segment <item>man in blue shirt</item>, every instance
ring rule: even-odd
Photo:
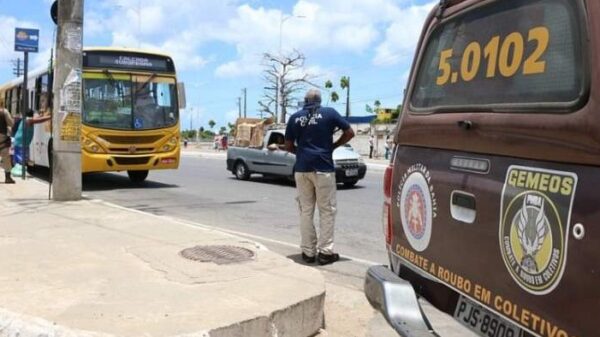
[[[298,195],[297,199],[300,210],[300,221],[302,257],[305,262],[312,263],[317,259],[320,265],[332,263],[339,260],[339,255],[333,251],[333,243],[336,208],[336,188],[335,169],[332,154],[334,149],[346,143],[354,137],[354,133],[348,122],[343,119],[335,109],[321,106],[321,95],[318,90],[312,89],[306,93],[303,109],[293,114],[288,121],[286,131],[286,150],[296,154],[295,171],[295,178]],[[318,239],[313,220],[314,216],[315,204],[319,207],[320,233]],[[333,142],[333,135],[337,130],[342,130],[342,135],[337,141]]]

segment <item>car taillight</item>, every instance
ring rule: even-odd
[[[386,169],[384,175],[384,182],[383,187],[384,191],[384,195],[386,202],[390,202],[391,200],[392,188],[392,180],[393,166],[389,165]]]
[[[393,232],[391,208],[392,183],[393,181],[393,166],[391,165],[386,168],[384,175],[384,182],[383,186],[384,190],[384,202],[382,218],[385,238],[387,245],[391,245],[393,237]]]

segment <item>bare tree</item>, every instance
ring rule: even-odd
[[[298,100],[296,94],[305,89],[306,85],[317,86],[311,82],[316,76],[307,73],[304,68],[305,60],[305,56],[300,52],[295,50],[286,55],[277,55],[265,53],[263,57],[263,64],[265,68],[263,72],[263,79],[267,85],[262,99],[259,103],[262,111],[274,117],[278,118],[278,122],[285,123],[287,116],[287,108],[297,106]]]

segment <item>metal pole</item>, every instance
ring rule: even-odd
[[[241,97],[239,97],[237,98],[238,112],[238,117],[240,118],[242,117],[241,102]]]
[[[141,27],[141,0],[138,0],[137,9],[138,27],[138,48],[141,48],[141,34],[142,36]]]
[[[247,116],[247,89],[245,88],[243,89],[244,97],[244,110],[243,108],[244,114],[244,118],[248,117]]]
[[[276,86],[275,91],[276,89],[275,98],[275,121],[273,122],[277,122],[279,118],[279,73],[276,78]]]
[[[348,77],[347,95],[346,98],[346,117],[349,117],[350,115],[350,77]]]
[[[53,200],[64,201],[81,200],[82,183],[80,134],[82,111],[82,54],[83,32],[83,16],[84,0],[58,0],[58,31],[56,45],[56,58],[53,89],[54,94],[52,143],[53,147],[52,173],[53,179],[53,185],[52,194]]]
[[[22,180],[26,180],[26,170],[28,153],[27,138],[27,120],[28,100],[29,96],[28,87],[28,52],[24,52],[24,68],[23,72],[24,76],[22,91],[21,90],[22,98],[22,102],[21,115],[22,117],[20,126],[22,129],[22,142],[21,147],[22,151],[21,155],[22,161],[22,168],[21,172],[22,176]]]

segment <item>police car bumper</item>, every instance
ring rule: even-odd
[[[412,286],[409,282],[402,279],[385,266],[373,266],[368,269],[365,279],[364,291],[367,298],[372,306],[377,310],[381,312],[387,321],[401,337],[415,337],[438,336],[433,329],[424,315]]]

